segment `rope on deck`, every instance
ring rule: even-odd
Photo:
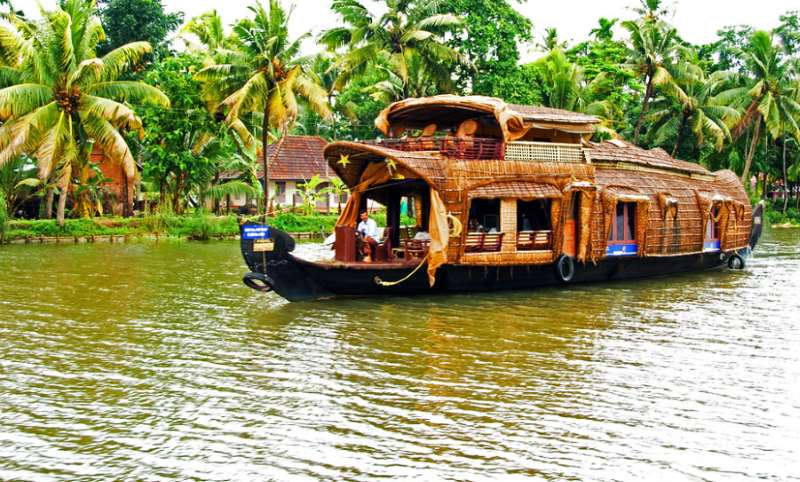
[[[384,281],[379,277],[375,275],[374,281],[377,285],[386,287],[395,286],[400,284],[406,281],[412,277],[425,263],[429,259],[427,254],[416,267],[409,274],[402,278],[398,280],[390,282]]]

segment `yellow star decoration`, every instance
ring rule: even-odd
[[[349,156],[350,155],[340,154],[340,160],[336,163],[344,167],[345,167],[350,163]]]
[[[386,158],[385,161],[390,172],[397,169],[397,168],[396,164],[394,160],[389,158]]]

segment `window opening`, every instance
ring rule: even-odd
[[[517,201],[517,250],[523,251],[528,250],[547,250],[552,249],[551,199],[538,199],[531,201]]]
[[[706,224],[704,243],[703,250],[706,251],[720,251],[719,220],[719,215],[720,211],[719,206],[714,206],[711,211],[710,216]]]
[[[607,253],[609,255],[635,255],[639,249],[635,235],[636,203],[618,203],[616,209],[616,215],[609,234]]]

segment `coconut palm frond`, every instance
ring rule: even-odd
[[[242,196],[255,197],[262,191],[245,182],[240,180],[232,180],[212,186],[204,193],[212,199],[219,200],[223,199],[227,196],[238,197]]]
[[[121,102],[127,102],[133,104],[150,104],[167,108],[171,106],[169,99],[162,91],[155,87],[136,81],[109,81],[93,84],[85,89],[88,94],[100,97],[106,97]]]
[[[0,90],[0,119],[4,120],[13,117],[20,117],[45,104],[53,99],[53,90],[44,85],[27,83],[14,85]]]
[[[126,175],[129,179],[133,178],[135,173],[135,162],[129,147],[120,133],[111,123],[104,119],[96,116],[87,116],[83,121],[83,126],[89,136],[94,139],[96,143],[110,160],[122,166]]]
[[[88,95],[82,97],[81,112],[85,115],[92,117],[98,117],[107,120],[118,129],[122,128],[139,129],[141,126],[141,122],[132,109],[125,105],[110,99]]]
[[[115,81],[121,75],[132,67],[139,63],[145,55],[152,52],[152,47],[148,42],[140,41],[126,44],[113,50],[102,57],[103,67],[101,77],[104,81]]]

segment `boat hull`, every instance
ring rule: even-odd
[[[728,267],[733,253],[710,252],[660,257],[608,257],[596,263],[575,263],[573,277],[567,282],[563,281],[554,265],[481,266],[445,264],[438,269],[434,286],[429,286],[425,265],[411,274],[415,266],[394,266],[361,264],[357,266],[309,262],[293,256],[294,241],[286,234],[274,229],[275,249],[268,253],[252,251],[253,241],[242,240],[242,252],[251,271],[248,276],[259,275],[265,278],[269,288],[290,301],[312,300],[344,296],[398,295],[427,294],[449,292],[480,292],[500,290],[523,290],[547,286],[632,279]],[[744,261],[750,250],[744,249],[735,253]],[[399,284],[391,283],[403,279]]]

